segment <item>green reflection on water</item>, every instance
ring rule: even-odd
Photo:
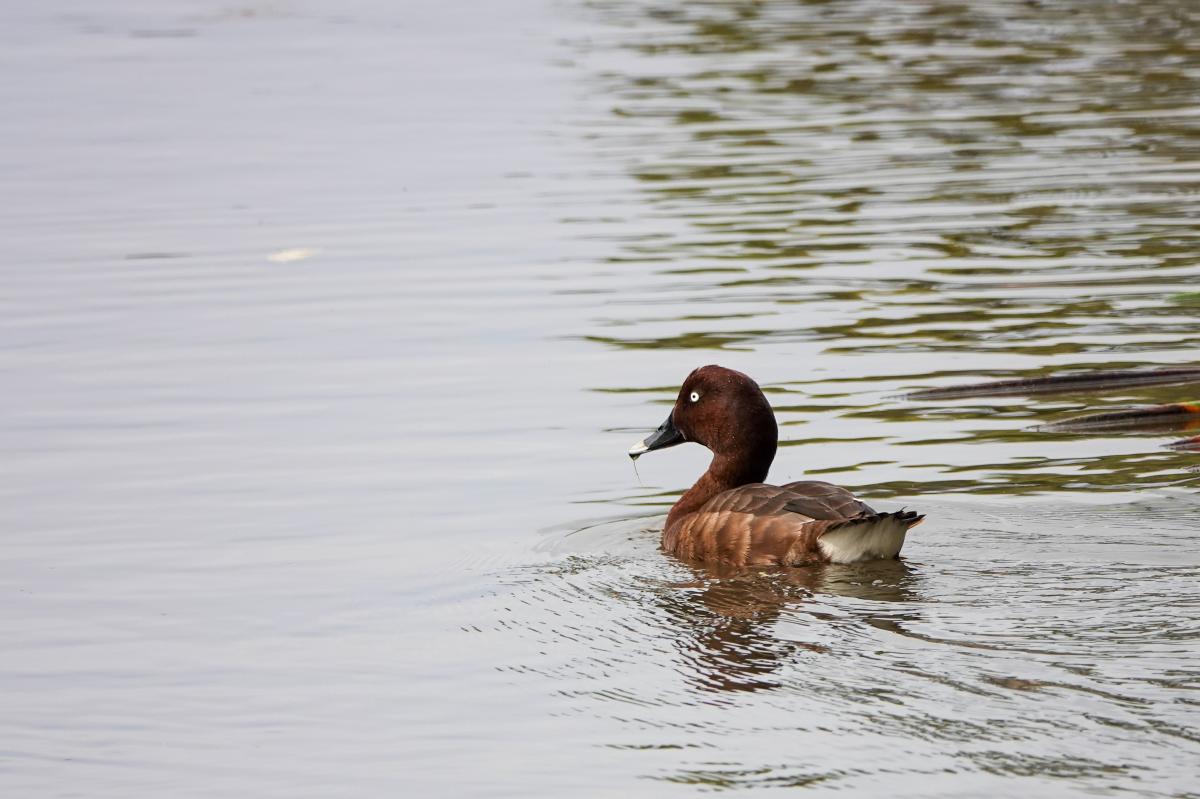
[[[869,486],[876,495],[947,491],[990,493],[1109,490],[1165,485],[1180,477],[1196,456],[1154,451],[1159,441],[1144,438],[1145,452],[1126,454],[1130,441],[1113,436],[1109,453],[1093,437],[1038,434],[1026,428],[1073,413],[1187,399],[1170,387],[1000,403],[906,403],[885,396],[962,379],[1039,377],[1050,371],[1186,364],[1200,354],[1200,325],[1194,324],[1200,278],[1200,113],[1200,8],[1166,1],[1133,6],[1075,2],[890,5],[867,2],[782,4],[598,2],[593,7],[623,31],[611,46],[628,56],[600,76],[597,89],[621,111],[601,138],[607,154],[625,161],[661,234],[616,240],[619,292],[662,298],[654,314],[612,304],[581,338],[634,355],[654,350],[698,350],[695,365],[752,352],[756,362],[793,363],[819,341],[818,374],[785,386],[803,389],[805,400],[775,398],[783,430],[811,432],[814,438],[782,442],[789,448],[824,443],[823,475],[891,474]],[[952,462],[920,465],[914,453],[956,444]],[[839,442],[877,442],[869,459],[851,447],[840,460],[829,451]]]

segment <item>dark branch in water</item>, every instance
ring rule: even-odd
[[[1005,380],[921,390],[903,395],[903,399],[944,399],[999,395],[1019,395],[1061,393],[1081,391],[1100,391],[1139,386],[1200,383],[1200,367],[1183,367],[1177,368],[1150,370],[1120,370],[1085,372],[1036,378]]]
[[[1041,432],[1083,432],[1096,430],[1119,431],[1167,431],[1184,430],[1200,425],[1200,403],[1177,403],[1152,406],[1130,410],[1089,415],[1038,426],[1033,429]]]
[[[1200,436],[1194,437],[1173,442],[1163,445],[1168,448],[1180,450],[1196,451],[1200,451]]]

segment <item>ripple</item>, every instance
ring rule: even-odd
[[[873,575],[831,570],[725,576],[689,571],[658,556],[649,519],[617,566],[584,551],[584,582],[541,587],[551,606],[569,606],[584,591],[623,627],[619,651],[638,651],[640,668],[591,672],[597,685],[615,684],[577,707],[612,721],[610,746],[653,746],[648,777],[714,789],[814,784],[864,795],[1001,795],[1128,790],[1152,797],[1178,793],[1198,751],[1185,735],[1188,695],[1196,686],[1195,653],[1194,453],[1157,447],[1180,437],[1169,430],[1040,432],[1032,428],[1075,416],[1190,401],[1189,388],[1156,380],[1048,393],[954,397],[952,386],[987,381],[1039,381],[1050,375],[1193,367],[1200,340],[1193,301],[1200,189],[1195,103],[1200,14],[1185,4],[1155,1],[1139,10],[1068,2],[726,4],[596,1],[588,7],[610,30],[573,43],[598,111],[586,129],[597,156],[637,188],[641,207],[608,213],[609,253],[590,273],[599,303],[560,336],[613,352],[636,377],[591,381],[593,392],[633,403],[617,425],[655,422],[677,388],[665,379],[716,360],[756,376],[777,410],[783,441],[771,475],[778,482],[811,474],[855,488],[867,498],[902,501],[929,514],[894,572]],[[613,504],[662,510],[692,476],[679,455],[641,466],[642,478],[666,485],[612,496]],[[555,630],[545,627],[537,645],[553,652]],[[640,710],[604,709],[619,696]]]
[[[1200,671],[1190,665],[1200,634],[1200,565],[1192,555],[1190,521],[1195,499],[1181,495],[1095,506],[1044,500],[1037,506],[929,503],[930,522],[913,534],[906,561],[718,576],[678,564],[657,553],[656,530],[644,520],[616,519],[544,533],[550,539],[592,538],[562,560],[509,572],[494,607],[496,631],[525,638],[527,651],[506,669],[553,686],[568,715],[581,714],[606,731],[605,748],[658,754],[652,775],[665,781],[724,787],[819,783],[858,785],[878,774],[915,775],[925,771],[1077,781],[1153,772],[1161,756],[1177,770],[1197,743],[1186,733],[1188,709],[1175,700],[1200,687]],[[616,554],[606,551],[610,542],[636,530],[640,543]],[[1134,519],[1144,532],[1130,543],[1125,532]],[[858,765],[841,750],[849,745],[862,755]],[[1165,549],[1160,558],[1149,554],[1154,543]]]
[[[732,10],[714,2],[646,10],[613,1],[594,6],[621,36],[593,40],[585,48],[598,65],[597,91],[616,99],[620,124],[605,126],[595,138],[607,158],[626,162],[662,232],[629,244],[618,257],[623,297],[581,339],[630,351],[701,350],[784,360],[804,343],[827,342],[823,354],[851,360],[863,375],[907,361],[915,374],[930,367],[929,355],[972,359],[982,374],[1023,359],[1025,375],[1046,366],[1084,366],[1096,357],[1121,350],[1145,363],[1172,363],[1200,345],[1191,317],[1165,298],[1200,277],[1192,254],[1200,243],[1191,229],[1200,181],[1192,146],[1198,120],[1187,94],[1187,67],[1195,47],[1179,33],[1196,20],[1188,13],[1161,27],[1113,14],[1103,24],[1064,5],[1040,10],[1036,25],[1013,3],[973,4],[972,14],[935,4],[914,15],[869,3]],[[675,317],[631,318],[621,310],[641,293],[681,309],[716,303],[731,311],[721,321]],[[1165,81],[1150,87],[1142,78],[1149,69]],[[606,57],[612,50],[638,57],[618,62]],[[904,437],[907,431],[893,425],[885,434]],[[997,40],[993,24],[1010,33]]]

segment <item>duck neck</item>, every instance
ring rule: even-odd
[[[683,494],[669,512],[664,529],[669,530],[676,522],[697,510],[719,493],[743,485],[765,481],[776,450],[776,443],[771,440],[769,449],[765,446],[752,453],[719,454],[715,455],[707,470],[688,491]]]

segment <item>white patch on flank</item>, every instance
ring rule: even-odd
[[[649,451],[644,440],[639,440],[636,444],[631,447],[628,452],[629,455],[639,455]]]
[[[888,517],[875,522],[851,525],[827,532],[817,540],[822,553],[833,563],[846,564],[878,559],[891,559],[896,557],[903,546],[907,529],[906,523],[895,517]]]

